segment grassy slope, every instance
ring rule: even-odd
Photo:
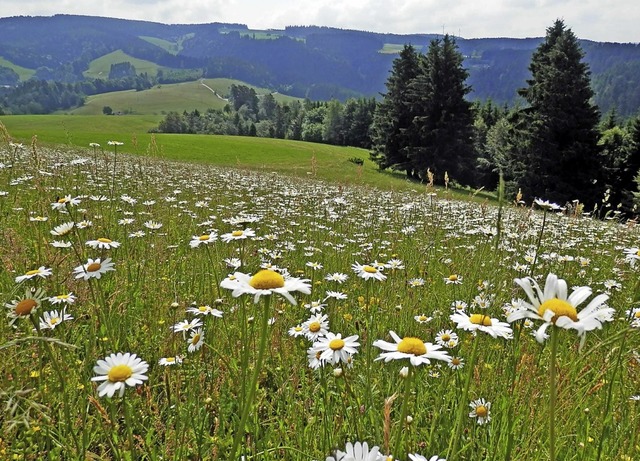
[[[252,169],[267,172],[278,172],[300,177],[311,176],[344,184],[360,184],[373,186],[388,190],[424,190],[424,187],[405,181],[401,175],[379,172],[374,164],[368,160],[368,152],[362,149],[334,146],[297,141],[246,137],[199,135],[156,134],[154,138],[162,156],[167,159]],[[49,116],[5,116],[0,118],[13,138],[26,144],[30,143],[33,135],[38,135],[38,144],[61,144],[88,148],[89,143],[96,142],[106,149],[110,149],[106,142],[113,140],[124,142],[124,146],[118,148],[118,152],[144,154],[149,152],[153,136],[146,131],[156,126],[161,116],[104,116],[53,115]],[[347,160],[353,156],[366,160],[362,168]]]
[[[174,55],[177,55],[181,48],[180,48],[179,44],[155,37],[145,36],[140,36],[138,37],[152,44],[157,46]]]
[[[135,58],[126,54],[122,50],[118,50],[100,57],[92,61],[91,62],[87,71],[83,72],[83,75],[88,78],[107,78],[109,74],[111,65],[128,61],[134,66],[138,74],[145,72],[152,76],[156,75],[158,70],[161,66],[153,62]]]
[[[0,66],[10,68],[14,70],[19,76],[21,81],[27,80],[35,74],[35,70],[30,69],[19,66],[14,64],[0,56]]]
[[[247,85],[241,81],[229,79],[203,79],[205,80],[163,85],[158,85],[148,90],[137,92],[133,90],[108,93],[91,96],[87,100],[84,106],[67,113],[82,115],[100,115],[104,106],[109,106],[115,111],[131,111],[136,114],[145,115],[159,115],[172,111],[182,112],[197,109],[202,112],[210,108],[222,109],[228,102],[213,94],[203,83],[220,95],[228,95],[231,84],[242,85]],[[298,99],[276,93],[275,98],[280,102],[288,102]],[[259,95],[266,94],[269,90],[253,87]]]

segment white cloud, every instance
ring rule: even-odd
[[[640,42],[640,3],[636,0],[565,0],[461,0],[455,2],[443,2],[439,0],[354,0],[339,3],[332,0],[223,0],[105,0],[90,2],[71,0],[2,0],[2,16],[25,15],[50,15],[60,13],[104,16],[172,23],[236,22],[246,24],[251,28],[281,28],[287,25],[320,25],[352,29],[403,34],[416,33],[437,33],[446,32],[468,38],[481,37],[522,37],[543,36],[555,19],[562,18],[578,37],[601,41]]]

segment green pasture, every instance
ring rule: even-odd
[[[231,136],[148,133],[149,129],[156,127],[162,116],[119,116],[41,115],[37,116],[5,116],[0,119],[14,140],[28,145],[35,135],[39,145],[65,145],[89,149],[89,143],[99,143],[102,149],[111,150],[107,143],[109,140],[124,142],[117,152],[137,154],[150,154],[173,160],[202,163],[268,172],[277,172],[299,177],[310,177],[328,180],[342,184],[362,184],[389,190],[424,190],[424,186],[406,181],[403,175],[379,171],[374,163],[368,160],[368,151],[358,148],[334,146],[300,141]],[[365,160],[362,167],[350,161],[353,157]]]
[[[180,50],[181,50],[181,46],[177,43],[155,37],[145,36],[138,36],[142,39],[156,46],[157,46],[174,55],[177,55]]]
[[[161,66],[153,62],[136,58],[129,55],[120,50],[115,51],[102,56],[90,62],[89,69],[82,74],[87,78],[107,78],[110,71],[111,65],[124,62],[130,62],[135,68],[137,74],[146,73],[154,77]]]
[[[404,46],[405,45],[399,44],[393,44],[385,43],[379,53],[386,54],[396,54],[401,52]]]
[[[0,66],[10,68],[16,72],[19,76],[21,81],[27,80],[35,74],[35,70],[30,69],[26,68],[16,65],[0,56]]]
[[[100,94],[88,97],[84,106],[66,112],[70,114],[85,115],[101,115],[104,107],[109,106],[116,112],[140,115],[161,115],[173,111],[180,112],[198,110],[203,112],[209,109],[221,109],[229,102],[225,99],[229,94],[231,85],[246,85],[246,84],[238,80],[218,78],[220,79],[207,79],[173,84],[159,85],[147,90],[141,91],[130,90]],[[296,100],[297,98],[279,94],[274,94],[275,99],[282,103]],[[263,95],[270,92],[270,90],[247,85],[255,89],[258,95]]]

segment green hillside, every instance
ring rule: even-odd
[[[133,57],[125,53],[121,50],[117,50],[100,57],[90,62],[89,69],[82,74],[87,78],[107,78],[110,71],[111,65],[124,62],[130,62],[135,68],[137,74],[146,73],[151,76],[155,76],[161,67],[157,64],[149,61]]]
[[[39,145],[66,145],[89,149],[89,143],[99,143],[102,149],[111,150],[108,141],[112,140],[124,142],[117,152],[159,155],[167,159],[243,168],[268,172],[277,172],[300,177],[313,177],[343,184],[360,184],[373,186],[388,190],[424,190],[424,186],[405,181],[403,175],[379,171],[373,163],[368,160],[368,151],[362,149],[288,140],[234,136],[169,134],[152,134],[147,131],[156,126],[161,117],[147,116],[131,116],[28,115],[24,116],[1,116],[0,120],[15,141],[29,145],[35,135]],[[353,158],[361,158],[364,162],[362,167],[350,161]]]
[[[30,69],[16,65],[0,56],[0,66],[9,68],[13,70],[20,76],[20,80],[23,81],[27,80],[35,74],[35,70]]]
[[[241,81],[229,79],[205,79],[203,80],[174,84],[158,85],[148,90],[140,91],[132,90],[100,94],[88,97],[84,106],[69,112],[78,115],[101,115],[104,106],[109,106],[116,112],[140,114],[145,115],[159,115],[172,111],[180,112],[198,110],[202,112],[210,108],[221,109],[229,102],[225,99],[229,93],[231,85],[247,85]],[[275,99],[281,102],[292,101],[298,99],[276,93]],[[269,90],[251,86],[258,95],[267,94]]]

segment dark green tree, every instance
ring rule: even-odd
[[[591,207],[601,198],[604,190],[599,163],[598,130],[599,110],[590,103],[593,95],[590,85],[590,72],[587,64],[582,62],[583,52],[573,32],[567,28],[562,20],[557,20],[547,31],[545,39],[533,54],[530,65],[531,79],[527,80],[528,87],[518,90],[529,106],[523,109],[521,126],[525,131],[524,142],[518,144],[512,152],[524,162],[525,166],[521,176],[516,179],[528,200],[539,197],[562,204],[577,199]]]
[[[413,116],[408,143],[408,157],[412,168],[423,177],[429,168],[442,183],[445,172],[453,179],[464,184],[472,184],[475,170],[475,158],[473,146],[473,117],[471,111],[471,103],[464,98],[472,90],[465,83],[469,73],[463,68],[463,57],[458,49],[454,38],[446,34],[442,40],[438,39],[431,41],[427,53],[420,60],[420,71],[417,77],[411,81],[408,92],[409,110]]]
[[[370,157],[381,169],[391,168],[397,170],[405,170],[408,176],[412,175],[413,169],[408,157],[409,146],[407,141],[412,125],[414,116],[407,103],[407,95],[409,86],[419,73],[419,55],[411,45],[405,45],[398,58],[394,60],[390,75],[386,83],[387,93],[383,95],[383,99],[376,109],[371,130],[371,141],[372,145]]]

